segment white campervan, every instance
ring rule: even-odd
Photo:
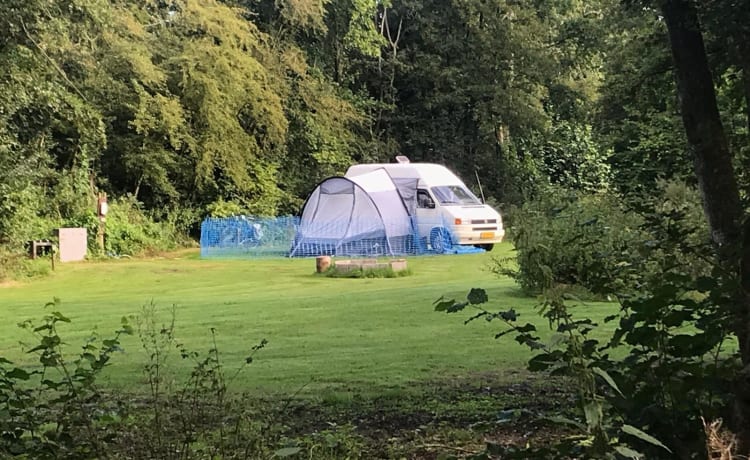
[[[396,183],[400,180],[416,179],[417,184],[416,208],[414,213],[419,236],[427,241],[435,252],[440,252],[454,244],[475,246],[491,250],[494,244],[502,241],[505,234],[500,214],[491,207],[481,202],[466,186],[459,178],[444,166],[435,164],[402,162],[402,163],[353,165],[347,171],[345,177],[350,178],[369,173],[378,169],[384,169]]]

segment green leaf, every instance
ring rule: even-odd
[[[556,357],[546,353],[536,355],[529,360],[527,365],[529,370],[533,372],[543,371],[548,369],[557,362]]]
[[[597,367],[591,367],[592,371],[596,374],[603,378],[617,393],[624,397],[624,395],[619,388],[616,383],[608,373],[602,369]]]
[[[129,320],[128,317],[124,316],[121,319],[121,328],[119,332],[120,332],[127,335],[133,335],[134,331],[134,329]]]
[[[456,303],[449,307],[446,311],[448,313],[453,313],[461,311],[470,303],[466,302],[462,302],[460,303]]]
[[[579,422],[562,416],[556,415],[558,416],[545,417],[545,419],[558,424],[569,425],[577,428],[582,431],[586,431],[586,427]]]
[[[517,312],[513,309],[511,308],[510,310],[504,311],[499,313],[500,316],[504,321],[513,322],[517,320],[518,316]]]
[[[43,325],[35,327],[33,330],[33,332],[39,332],[45,330],[51,330],[52,328],[53,327],[49,324],[43,324]]]
[[[583,408],[587,424],[589,429],[593,429],[600,424],[602,418],[602,414],[601,405],[594,401],[590,401],[585,403]]]
[[[536,326],[530,323],[526,323],[525,325],[516,327],[515,330],[520,333],[524,333],[535,332],[536,330]]]
[[[614,447],[615,451],[624,457],[636,460],[643,458],[643,456],[641,453],[629,448],[629,447],[619,445]]]
[[[715,278],[705,276],[701,276],[696,280],[695,285],[697,290],[701,292],[709,292],[717,287],[717,282]]]
[[[666,314],[662,320],[665,326],[670,327],[676,327],[680,326],[685,322],[690,320],[692,315],[691,312],[684,310],[672,310]]]
[[[671,453],[672,451],[657,439],[641,430],[631,425],[625,424],[622,427],[622,431],[627,434],[634,436],[655,446],[661,447]]]
[[[482,311],[478,313],[477,314],[470,317],[464,321],[464,324],[467,324],[473,321],[483,317],[488,321],[491,321],[492,317],[492,316],[489,312],[485,311]]]
[[[697,357],[703,355],[711,350],[720,342],[721,337],[705,333],[692,335],[686,334],[675,335],[669,339],[668,344],[671,354],[677,357]]]
[[[445,300],[445,298],[441,296],[441,298],[440,298],[433,303],[433,305],[435,305],[434,311],[447,311],[449,307],[453,306],[455,303],[455,299]]]
[[[488,297],[485,290],[480,288],[472,288],[468,294],[467,298],[470,304],[474,305],[486,303],[488,301]]]
[[[274,457],[278,457],[282,458],[286,457],[290,457],[297,454],[303,450],[299,447],[287,447],[278,450],[274,452]]]
[[[69,323],[71,322],[71,320],[58,311],[55,311],[51,314],[59,321]]]
[[[32,353],[43,350],[47,349],[48,347],[44,345],[38,345],[28,350],[27,353]]]
[[[10,379],[21,380],[25,381],[29,380],[31,374],[24,370],[19,368],[15,368],[5,374],[5,377]]]

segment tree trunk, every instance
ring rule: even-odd
[[[711,229],[714,242],[721,247],[738,241],[740,220],[743,214],[727,142],[719,115],[714,88],[696,10],[688,0],[666,0],[662,8],[669,32],[684,127],[694,158],[695,171],[701,191],[706,215]]]
[[[661,7],[668,30],[680,100],[681,113],[703,201],[703,206],[721,262],[727,270],[744,278],[749,275],[739,269],[750,267],[750,246],[743,247],[743,239],[750,245],[750,223],[743,236],[742,227],[743,210],[732,165],[732,159],[719,114],[714,87],[696,9],[691,0],[662,0]],[[734,429],[738,436],[740,453],[750,452],[750,339],[750,279],[743,280],[743,288],[736,292],[732,327],[738,338],[743,369],[737,377],[735,388]]]
[[[743,54],[741,58],[741,64],[743,75],[742,74],[744,94],[746,106],[746,117],[748,133],[748,136],[750,136],[750,47],[746,47],[743,51]]]

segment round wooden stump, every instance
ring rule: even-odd
[[[326,271],[331,265],[331,257],[329,256],[319,256],[317,257],[316,258],[316,269],[317,273],[321,273]]]

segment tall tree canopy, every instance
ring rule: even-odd
[[[375,2],[363,0],[210,0],[202,1],[10,0],[0,4],[0,168],[9,173],[0,175],[0,238],[5,244],[25,240],[41,226],[39,218],[79,221],[91,213],[94,190],[105,190],[117,196],[130,195],[158,215],[183,207],[200,216],[214,204],[231,201],[247,212],[266,215],[293,213],[318,180],[344,171],[352,162],[390,161],[395,154],[449,165],[467,179],[478,172],[488,195],[503,204],[519,203],[549,183],[586,191],[610,187],[624,193],[650,193],[657,178],[691,178],[692,164],[680,118],[680,97],[673,83],[667,25],[657,3],[606,0],[463,1],[433,0]],[[707,45],[707,57],[743,201],[750,190],[748,136],[750,121],[747,46],[749,15],[732,0],[715,0],[695,4]]]

